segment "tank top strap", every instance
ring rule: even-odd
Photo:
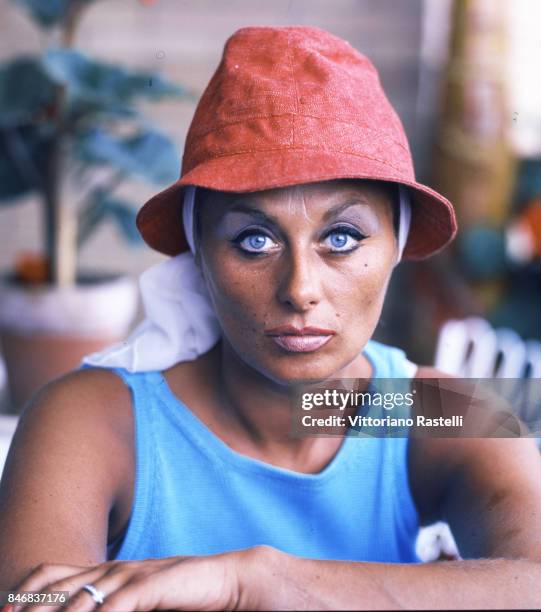
[[[363,352],[373,367],[373,375],[368,387],[369,392],[379,395],[379,402],[370,408],[369,414],[374,417],[390,417],[404,419],[410,419],[414,391],[411,382],[417,368],[415,364],[407,359],[405,352],[401,348],[389,346],[370,339]],[[400,428],[402,436],[406,436],[410,426],[408,421],[408,425]],[[393,427],[388,431],[397,431]]]
[[[420,525],[418,513],[409,484],[409,449],[411,439],[409,433],[410,425],[394,427],[395,434],[388,437],[383,426],[381,431],[382,437],[375,440],[385,451],[385,458],[380,463],[392,466],[394,494],[401,511],[396,513],[395,519],[399,526],[398,530],[403,533],[417,534]],[[363,352],[373,366],[373,374],[369,389],[373,392],[394,394],[411,392],[411,381],[417,370],[417,365],[408,359],[405,352],[400,348],[386,345],[374,340],[369,340]],[[393,405],[391,410],[380,409],[375,415],[383,418],[387,414],[398,419],[402,418],[407,419],[411,417],[411,406],[405,403],[401,406]]]
[[[131,373],[122,367],[104,368],[110,370],[120,377],[130,392],[135,434],[135,489],[134,494],[136,499],[128,524],[128,530],[129,537],[124,542],[123,548],[131,548],[136,549],[139,544],[133,541],[133,534],[144,534],[146,517],[152,512],[152,504],[156,497],[155,493],[157,469],[156,451],[158,440],[155,424],[160,419],[155,403],[152,399],[156,386],[162,379],[157,371]],[[111,558],[111,553],[123,536],[121,536],[107,545],[108,559]],[[79,369],[96,368],[97,366],[82,364]]]
[[[410,379],[414,376],[417,369],[417,365],[410,361],[403,350],[397,347],[389,346],[374,340],[369,340],[363,351],[373,367],[373,378],[386,378],[390,379],[397,378],[403,378]]]

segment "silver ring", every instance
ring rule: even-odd
[[[101,590],[97,589],[94,585],[90,584],[84,584],[83,589],[90,593],[94,601],[99,604],[103,604],[104,602],[105,594]]]

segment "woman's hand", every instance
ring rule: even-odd
[[[17,587],[17,592],[30,591],[45,593],[55,591],[69,591],[70,598],[68,606],[17,606],[15,610],[43,610],[49,612],[63,610],[84,612],[94,610],[119,612],[161,610],[227,610],[247,608],[254,599],[248,591],[258,585],[249,579],[254,564],[260,564],[271,548],[264,546],[256,547],[215,555],[192,557],[173,557],[135,561],[112,561],[91,567],[50,564],[42,564],[30,573]],[[82,588],[85,584],[91,584],[104,593],[104,604],[96,604],[90,593]]]

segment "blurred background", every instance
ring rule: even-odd
[[[395,272],[376,338],[404,349],[414,362],[437,363],[437,342],[444,323],[474,316],[492,328],[511,330],[514,340],[541,340],[541,38],[536,28],[541,21],[541,3],[535,0],[280,0],[272,2],[245,0],[0,0],[0,412],[17,412],[44,382],[78,365],[81,356],[124,338],[144,316],[137,292],[137,275],[163,258],[142,244],[134,225],[136,211],[147,198],[177,179],[185,135],[198,99],[218,63],[225,40],[239,27],[250,25],[315,25],[338,35],[369,56],[379,70],[385,90],[403,122],[412,146],[418,180],[443,192],[456,206],[460,233],[452,248],[424,262],[402,263]]]

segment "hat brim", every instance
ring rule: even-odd
[[[366,179],[396,182],[409,187],[412,214],[410,230],[402,258],[406,260],[419,260],[429,257],[444,248],[456,236],[457,226],[455,212],[450,202],[443,196],[427,186],[415,181],[404,179],[404,169],[395,168],[380,160],[332,151],[326,155],[320,150],[288,149],[285,155],[283,149],[274,151],[252,152],[214,158],[198,165],[174,183],[148,200],[137,214],[137,227],[146,243],[152,248],[166,255],[175,256],[189,249],[182,222],[183,191],[186,184],[229,192],[251,192],[280,187],[337,179]]]

